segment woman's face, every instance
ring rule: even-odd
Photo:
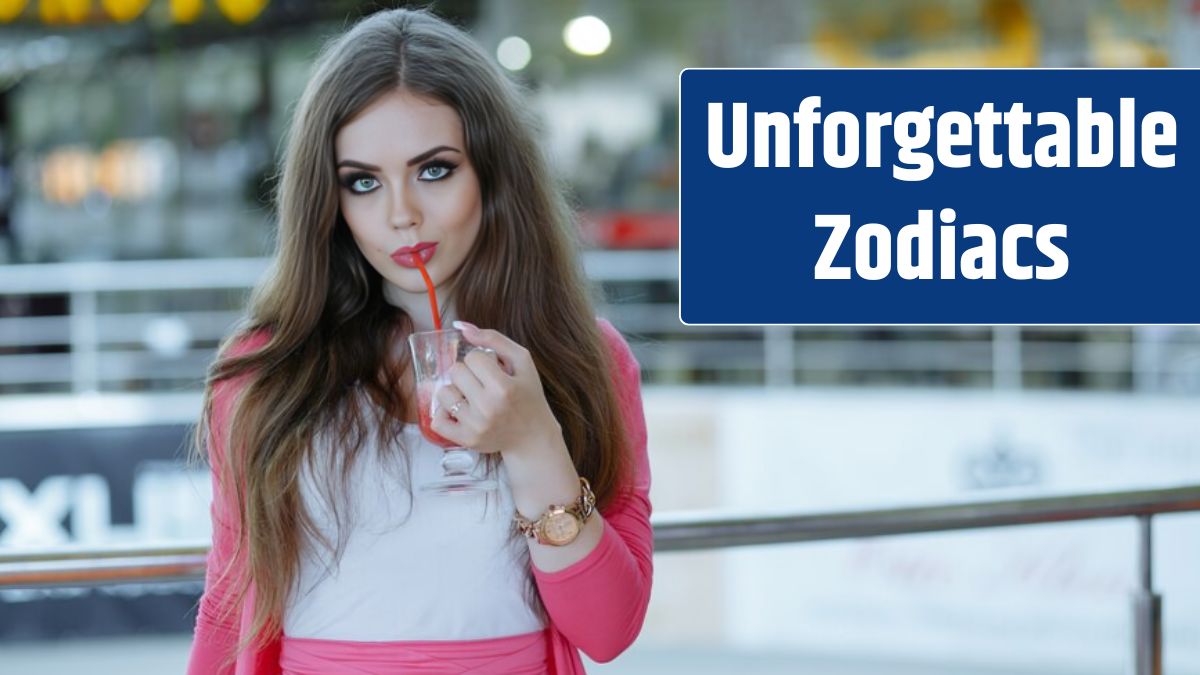
[[[466,151],[464,132],[458,113],[447,105],[399,90],[383,95],[338,131],[335,142],[341,212],[361,252],[385,280],[385,294],[391,303],[404,308],[416,319],[428,314],[425,284],[412,254],[419,255],[438,291],[463,263],[480,230],[482,203],[479,182]]]

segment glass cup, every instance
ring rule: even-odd
[[[497,489],[497,482],[492,479],[475,477],[472,473],[479,461],[479,453],[462,447],[434,432],[431,427],[432,421],[442,406],[435,395],[438,389],[451,383],[449,372],[454,363],[461,362],[468,353],[477,350],[495,354],[494,350],[471,345],[457,328],[413,333],[408,337],[413,359],[420,431],[425,438],[445,450],[441,463],[444,475],[439,479],[421,486],[420,490],[443,494],[474,494]]]

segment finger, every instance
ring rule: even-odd
[[[463,331],[464,337],[473,345],[490,348],[496,351],[502,361],[512,369],[515,375],[532,363],[528,351],[523,347],[498,331],[487,329],[481,329],[465,321],[455,321],[453,325]]]
[[[485,386],[476,372],[478,365],[472,365],[469,360],[464,360],[464,363],[457,363],[451,367],[449,374],[451,381],[468,401],[480,401],[484,394]]]
[[[471,349],[467,353],[468,357],[472,353],[479,353],[498,364],[501,370],[506,374],[512,376],[513,373],[510,365],[506,363],[493,348],[471,345]]]
[[[476,350],[464,356],[464,361],[483,389],[494,390],[511,380],[513,376],[503,370],[496,355]]]
[[[458,417],[451,417],[447,409],[442,408],[432,417],[430,426],[434,432],[455,443],[460,447],[475,449],[479,435],[479,425],[467,404],[460,408]]]
[[[430,427],[432,431],[445,439],[450,441],[460,446],[463,446],[461,437],[462,429],[462,425],[449,416],[445,410],[441,409],[431,418]]]
[[[434,393],[438,404],[435,414],[444,412],[448,416],[452,418],[456,418],[463,414],[469,405],[466,398],[455,384],[450,384],[441,387]],[[449,411],[457,405],[456,413]]]

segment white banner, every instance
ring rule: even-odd
[[[732,550],[725,574],[726,633],[733,644],[753,648],[790,648],[874,657],[1027,668],[1038,673],[1131,673],[1131,593],[1136,583],[1136,521],[1123,519]],[[725,399],[718,408],[718,462],[724,506],[738,509],[823,512],[1195,484],[1200,484],[1200,421],[1195,400],[1095,394],[1020,394],[1005,398],[989,393],[837,390],[739,395]],[[1200,516],[1188,514],[1155,518],[1154,585],[1163,595],[1167,673],[1200,672]]]

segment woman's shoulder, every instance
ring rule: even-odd
[[[268,327],[251,327],[236,330],[223,342],[217,357],[218,361],[237,358],[251,354],[262,348],[271,338],[273,331]],[[230,378],[226,378],[214,383],[214,397],[223,404],[232,397],[234,393],[248,382],[250,372],[243,372]]]
[[[632,351],[624,337],[606,318],[597,316],[596,321],[612,356],[618,370],[640,369]]]
[[[269,341],[273,333],[272,329],[266,326],[245,328],[238,330],[227,340],[220,353],[223,358],[239,357],[257,351]]]

